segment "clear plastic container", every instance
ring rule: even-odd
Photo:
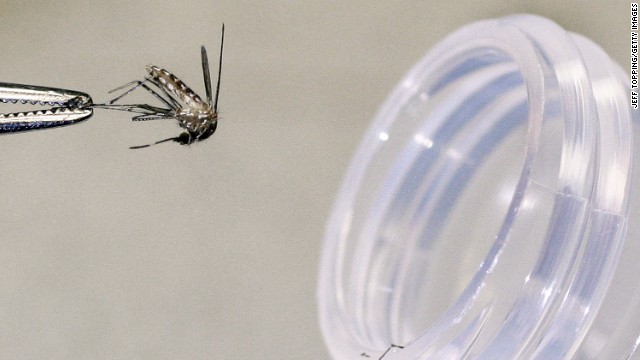
[[[628,77],[593,41],[566,31],[550,20],[528,14],[475,23],[460,29],[439,43],[408,73],[380,109],[351,164],[329,220],[319,272],[318,298],[321,328],[331,355],[336,359],[360,359],[363,352],[376,359],[392,344],[404,345],[405,349],[393,349],[383,359],[611,359],[640,358],[635,351],[640,330],[640,257],[638,176],[632,176],[632,168],[640,165],[638,113],[630,111]]]

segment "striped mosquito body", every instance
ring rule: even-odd
[[[168,71],[154,65],[150,65],[146,67],[148,75],[143,81],[133,81],[111,91],[113,92],[131,86],[126,92],[104,104],[92,105],[96,107],[132,112],[139,114],[132,117],[132,121],[143,121],[161,119],[175,119],[185,131],[177,136],[161,140],[151,144],[131,147],[133,149],[142,148],[169,141],[174,141],[185,146],[209,138],[215,131],[217,127],[218,116],[217,105],[219,92],[224,38],[224,23],[223,26],[219,60],[218,77],[215,98],[213,98],[207,52],[204,46],[201,47],[201,57],[206,94],[207,98],[203,99],[198,95],[181,80]],[[143,88],[163,103],[164,107],[158,107],[146,104],[115,104],[122,98],[139,87]]]
[[[205,140],[213,134],[217,127],[217,113],[212,104],[203,100],[190,88],[182,81],[166,70],[150,64],[147,68],[152,83],[164,91],[167,96],[172,100],[178,100],[166,105],[170,105],[171,110],[167,115],[177,120],[180,127],[186,130],[187,135],[177,141],[183,144],[189,144],[193,142]]]
[[[211,111],[213,110],[209,104],[205,102],[179,79],[177,77],[166,70],[150,64],[146,69],[153,81],[163,88],[172,95],[184,103],[190,109],[204,111]]]

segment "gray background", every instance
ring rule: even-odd
[[[1,51],[0,81],[54,86],[86,91],[98,102],[109,100],[108,90],[145,75],[144,66],[151,63],[171,70],[202,95],[199,45],[206,44],[215,69],[222,21],[227,29],[218,132],[206,142],[187,147],[167,143],[144,151],[127,148],[179,134],[174,121],[131,123],[127,113],[99,111],[85,124],[63,129],[2,137],[0,272],[0,359],[327,359],[316,319],[315,282],[325,220],[349,160],[377,107],[403,75],[436,41],[460,26],[476,20],[526,12],[547,16],[566,28],[592,38],[627,69],[629,61],[629,3],[624,1],[543,1],[535,3],[508,1],[457,2],[409,1],[387,2],[355,1],[344,2],[302,1],[230,1],[66,1],[62,2],[4,1],[0,6]],[[145,93],[130,98],[153,103]]]

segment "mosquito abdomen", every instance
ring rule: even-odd
[[[209,105],[205,102],[183,82],[175,76],[166,70],[150,64],[146,69],[152,78],[156,80],[165,90],[173,95],[179,100],[184,103],[186,108],[198,111],[204,111],[209,109]]]

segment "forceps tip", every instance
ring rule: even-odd
[[[12,133],[56,127],[75,124],[88,119],[94,114],[91,105],[94,103],[88,94],[73,90],[40,86],[6,83],[0,82],[0,103],[39,105],[49,106],[49,108],[35,110],[4,113],[0,111],[0,133]]]

